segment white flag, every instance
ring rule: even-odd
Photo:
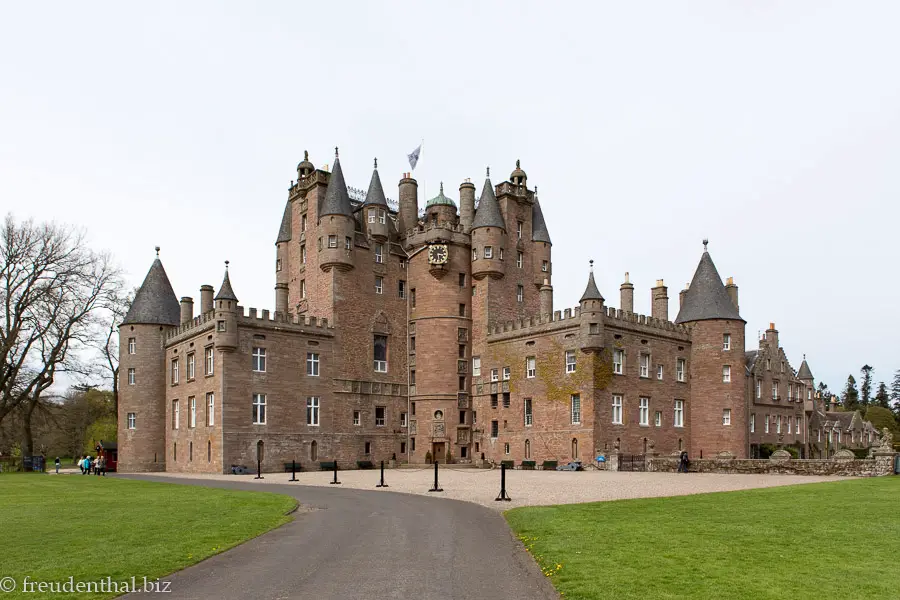
[[[420,157],[421,151],[421,144],[417,148],[408,155],[408,159],[412,170],[414,170]]]

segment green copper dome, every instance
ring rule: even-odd
[[[444,195],[443,188],[443,182],[440,186],[440,191],[438,195],[431,199],[426,202],[426,208],[431,206],[438,205],[446,205],[456,207],[456,205],[454,201]]]

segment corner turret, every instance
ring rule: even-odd
[[[489,168],[478,207],[475,214],[472,227],[472,276],[476,279],[482,279],[486,276],[496,279],[502,278],[505,274],[504,259],[504,248],[506,244],[506,228],[489,174]]]
[[[425,215],[425,221],[428,223],[446,223],[452,225],[457,224],[457,210],[456,205],[451,199],[444,195],[443,182],[441,182],[439,194],[426,202]]]
[[[374,162],[374,167],[368,190],[362,208],[364,218],[369,236],[381,241],[387,240],[389,233],[389,224],[388,207],[378,171],[376,158]]]
[[[216,321],[214,342],[216,349],[227,351],[235,350],[238,345],[237,324],[238,302],[231,285],[228,267],[230,261],[225,261],[225,273],[221,287],[214,300],[215,304],[215,317]]]
[[[604,300],[596,285],[593,272],[593,260],[590,260],[590,271],[587,286],[580,300],[579,327],[580,342],[582,350],[588,352],[597,351],[603,348],[604,328],[603,324]]]
[[[542,290],[544,285],[552,286],[552,263],[551,256],[552,244],[538,198],[537,186],[534,193],[534,203],[532,207],[532,233],[534,282]]]
[[[335,160],[318,219],[319,230],[321,234],[318,240],[319,253],[319,265],[322,270],[327,272],[334,268],[341,271],[347,271],[354,267],[352,253],[354,247],[355,221],[349,196],[340,164],[337,147],[335,149]]]
[[[276,312],[286,313],[288,301],[287,291],[290,271],[289,266],[289,245],[292,238],[292,203],[289,199],[286,204],[276,242],[276,282],[275,289],[276,293],[275,304]]]

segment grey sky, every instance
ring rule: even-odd
[[[867,361],[883,381],[900,365],[894,348],[900,332],[895,310],[900,283],[896,277],[900,148],[900,80],[897,76],[899,4],[895,3],[752,2],[432,3],[200,3],[59,3],[5,2],[0,10],[0,208],[21,218],[56,219],[88,228],[93,243],[115,253],[135,285],[143,279],[157,246],[177,294],[198,297],[201,283],[221,284],[224,259],[231,260],[234,289],[244,306],[274,307],[274,243],[289,186],[305,148],[316,165],[330,164],[337,144],[348,185],[366,188],[375,155],[386,190],[393,199],[410,150],[426,139],[419,169],[420,201],[437,193],[439,180],[456,201],[460,181],[470,176],[480,189],[487,164],[496,183],[506,178],[518,159],[538,189],[552,239],[556,309],[575,305],[586,283],[589,257],[595,259],[597,284],[611,306],[619,306],[618,288],[627,270],[636,287],[636,311],[649,313],[649,288],[661,277],[669,287],[671,318],[678,312],[678,292],[694,273],[706,235],[721,277],[735,276],[750,349],[756,347],[755,335],[774,320],[795,369],[806,352],[814,375],[836,390]]]

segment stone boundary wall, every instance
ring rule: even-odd
[[[761,474],[857,476],[864,477],[891,475],[894,471],[894,458],[897,453],[876,453],[874,458],[862,459],[789,459],[782,458],[754,459],[715,458],[709,459],[690,459],[688,471],[694,473]],[[647,457],[646,470],[654,472],[677,472],[680,459],[676,456]]]

